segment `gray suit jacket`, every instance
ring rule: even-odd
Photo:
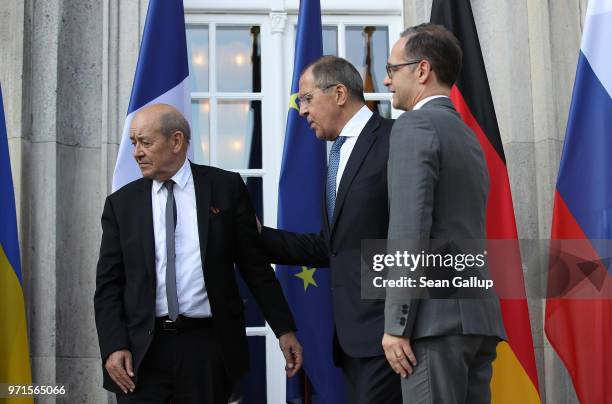
[[[475,135],[463,122],[448,98],[438,98],[428,102],[419,110],[405,112],[395,121],[390,137],[390,149],[388,167],[388,182],[390,213],[388,239],[393,240],[416,240],[444,239],[448,240],[485,239],[485,219],[489,180],[483,153]],[[402,335],[412,339],[435,336],[452,335],[484,335],[506,339],[498,299],[494,294],[486,299],[409,299],[405,289],[388,289],[385,305],[385,332],[394,335]]]

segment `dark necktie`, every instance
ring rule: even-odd
[[[166,267],[166,289],[168,308],[168,315],[170,319],[174,321],[178,318],[179,312],[179,308],[176,281],[176,264],[175,241],[175,233],[177,214],[176,204],[173,193],[174,180],[170,180],[163,183],[166,188],[168,193],[167,197],[165,215],[166,239],[166,250],[167,254]]]

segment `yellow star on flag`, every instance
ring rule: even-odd
[[[309,268],[305,266],[301,266],[302,270],[300,273],[295,274],[295,276],[303,280],[304,290],[305,291],[306,291],[309,285],[313,285],[318,288],[318,286],[314,278],[314,274],[316,270],[316,268]]]
[[[295,93],[291,94],[289,102],[289,108],[293,108],[297,110],[299,113],[299,108],[297,104],[296,100],[298,96],[298,93]]]

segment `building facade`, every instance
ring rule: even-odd
[[[69,384],[70,396],[57,402],[108,403],[115,399],[101,388],[100,360],[93,314],[95,271],[101,232],[99,221],[105,196],[109,191],[148,4],[148,0],[9,0],[0,5],[0,70],[15,187],[34,382]],[[191,76],[192,120],[196,161],[240,172],[249,185],[255,205],[266,224],[276,224],[276,202],[293,57],[298,0],[184,0]],[[533,1],[471,0],[507,160],[519,235],[523,239],[549,239],[552,199],[571,96],[583,22],[586,11],[586,0]],[[385,116],[398,116],[382,83],[388,50],[405,27],[429,20],[431,0],[322,0],[325,53],[346,57],[372,79],[365,98]],[[273,403],[284,402],[284,377],[282,359],[275,339],[246,295],[252,358],[256,366],[242,387],[245,395]],[[531,299],[529,304],[542,398],[551,403],[577,402],[566,372],[543,334],[543,300]]]

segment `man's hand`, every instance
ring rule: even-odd
[[[113,381],[119,386],[124,393],[133,392],[135,388],[135,383],[131,380],[134,375],[132,365],[132,356],[129,350],[120,350],[112,353],[106,360],[105,367]]]
[[[302,348],[296,337],[294,331],[281,335],[279,339],[279,344],[286,361],[286,366],[285,368],[287,377],[291,377],[297,373],[301,367],[303,362]]]
[[[405,378],[413,372],[413,366],[416,366],[417,362],[411,347],[409,338],[395,336],[385,333],[382,340],[382,345],[387,359],[393,370],[403,378]]]

